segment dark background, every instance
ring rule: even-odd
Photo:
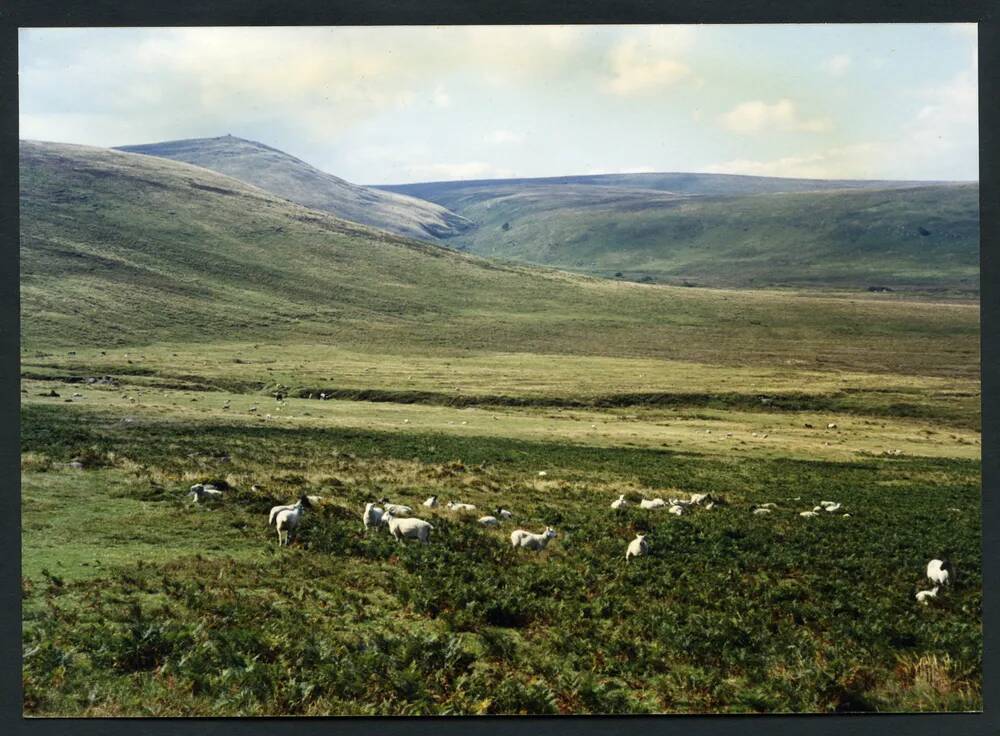
[[[60,734],[265,734],[269,736],[318,732],[345,734],[498,734],[535,732],[545,736],[682,732],[687,735],[757,733],[811,735],[848,733],[861,735],[1000,734],[1000,564],[1000,500],[993,495],[1000,473],[1000,403],[998,393],[1000,262],[996,253],[1000,199],[996,174],[998,117],[998,0],[800,0],[796,2],[729,0],[564,0],[549,2],[522,0],[163,0],[0,0],[0,351],[0,727],[5,733]],[[979,22],[982,372],[983,410],[984,714],[749,716],[424,718],[244,719],[21,719],[19,417],[18,194],[17,27],[268,25],[400,25],[581,23],[790,23]]]

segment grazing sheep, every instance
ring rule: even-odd
[[[933,559],[927,564],[926,575],[928,579],[937,584],[946,586],[955,582],[956,573],[952,564],[949,560]]]
[[[379,501],[379,503],[383,504],[386,513],[390,513],[395,516],[405,516],[412,513],[412,508],[404,505],[389,503],[388,497],[382,497]]]
[[[768,503],[759,504],[759,508],[775,509],[777,508],[777,504],[773,502],[766,502]]]
[[[701,494],[692,494],[690,499],[690,503],[697,505],[701,505],[707,502],[711,502],[711,494],[707,493]]]
[[[618,499],[617,499],[611,503],[611,508],[616,510],[627,506],[628,502],[626,500],[624,494],[621,494]]]
[[[799,514],[801,517],[808,518],[815,517],[819,515],[817,512],[813,511],[804,511]]]
[[[674,504],[669,507],[668,510],[669,513],[679,516],[683,515],[685,512],[685,507],[680,505]]]
[[[547,471],[539,471],[537,475],[539,476],[537,477],[546,477],[547,475]]]
[[[366,532],[372,528],[378,528],[383,522],[384,515],[385,511],[371,502],[366,504],[363,514],[364,531]]]
[[[772,513],[772,508],[760,507],[752,510],[753,515],[764,515]]]
[[[492,527],[494,526],[498,526],[500,522],[495,516],[488,515],[481,517],[478,521],[479,524]]]
[[[449,501],[446,505],[449,510],[456,512],[461,512],[472,511],[476,510],[476,506],[472,504]]]
[[[515,530],[510,536],[513,548],[521,548],[539,551],[545,549],[549,541],[557,535],[555,530],[548,526],[545,531],[540,534],[532,533],[522,529]]]
[[[402,544],[405,538],[416,539],[424,544],[428,543],[430,531],[434,528],[431,524],[423,520],[415,518],[397,518],[387,511],[382,518],[384,523],[386,523],[392,536]]]
[[[438,505],[438,495],[432,495],[427,499],[423,502],[423,506],[430,508],[436,508]]]
[[[840,503],[833,504],[824,506],[824,510],[828,512],[836,512],[842,508],[842,504]]]
[[[511,519],[513,515],[510,511],[501,507],[497,507],[495,514],[502,520]]]
[[[305,510],[312,507],[308,497],[303,495],[295,505],[277,506],[272,508],[269,517],[269,526],[274,525],[277,531],[279,545],[290,546],[291,537],[295,534]]]
[[[650,500],[643,498],[640,502],[640,507],[644,509],[650,509],[661,508],[666,506],[666,502],[660,497]]]
[[[828,423],[827,428],[828,429],[837,429],[838,424],[830,422],[832,423]]]
[[[940,585],[935,585],[932,589],[919,591],[915,595],[917,602],[926,605],[928,604],[930,599],[936,598],[939,590]]]
[[[210,485],[196,484],[191,487],[189,494],[194,497],[194,502],[198,502],[210,500],[218,500],[222,498],[224,492]]]
[[[824,507],[829,506],[833,506],[837,502],[829,501],[821,501],[820,500],[819,505]]]
[[[646,534],[637,534],[636,538],[629,543],[625,556],[626,562],[629,562],[630,558],[647,555],[649,551],[649,544],[645,539]]]

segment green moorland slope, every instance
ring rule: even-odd
[[[754,178],[740,186],[690,185],[677,191],[636,188],[647,174],[625,181],[552,183],[547,180],[492,181],[397,187],[440,202],[476,223],[476,227],[446,242],[449,246],[486,256],[553,266],[596,275],[726,287],[790,286],[863,290],[871,286],[973,294],[978,291],[979,251],[978,184],[905,185],[901,183],[861,182],[849,189],[846,182],[828,182],[825,190],[788,186],[788,191],[769,191],[775,180]],[[669,179],[648,184],[685,184]]]
[[[472,224],[439,205],[408,196],[357,185],[319,170],[297,158],[260,143],[228,135],[222,137],[173,141],[120,147],[120,150],[167,158],[192,164],[230,176],[307,207],[332,213],[339,217],[410,237],[431,240],[460,233]]]
[[[587,355],[647,356],[713,363],[797,364],[907,373],[976,375],[978,368],[978,307],[974,304],[940,304],[879,298],[814,298],[790,293],[734,292],[647,286],[612,282],[484,260],[355,225],[298,206],[227,177],[169,160],[86,147],[25,142],[21,148],[21,251],[22,344],[25,351],[48,345],[104,347],[172,341],[254,340],[315,341],[433,349],[475,349]]]
[[[510,186],[519,189],[529,187],[571,186],[623,188],[665,192],[683,196],[695,195],[728,196],[854,189],[877,189],[906,188],[953,183],[944,181],[894,180],[807,179],[799,178],[684,172],[651,172],[643,173],[600,174],[494,180],[468,180],[429,182],[395,185],[378,185],[377,188],[401,193],[435,202],[449,202],[445,206],[458,206],[473,189],[487,194],[499,186]]]
[[[789,712],[972,710],[981,708],[982,616],[978,303],[830,293],[744,292],[623,283],[483,259],[345,222],[218,174],[165,159],[84,147],[24,142],[21,151],[23,708],[29,716],[177,716]],[[362,533],[363,504],[386,495],[434,523],[429,545],[399,544],[383,532]],[[291,547],[277,548],[267,510],[305,494],[316,496]],[[927,560],[944,554],[956,562],[958,580],[925,607],[915,602]],[[708,493],[719,503],[678,516],[636,508],[640,499]],[[511,549],[512,528],[559,532],[541,554]],[[191,483],[209,481],[225,489],[220,501],[194,504],[184,496]],[[430,494],[477,505],[470,516],[419,506]],[[644,530],[651,554],[625,564],[625,545]],[[501,504],[516,516],[493,529],[476,520]],[[842,503],[838,511],[800,517],[823,499]],[[617,513],[608,504],[622,493],[632,504]]]

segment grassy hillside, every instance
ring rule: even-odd
[[[982,709],[981,445],[978,302],[825,292],[733,291],[638,284],[489,260],[347,222],[206,169],[156,157],[76,146],[23,142],[21,148],[21,510],[24,714],[31,716],[206,716],[923,711]],[[399,544],[383,532],[362,533],[363,504],[386,495],[434,523],[429,545]],[[277,548],[267,510],[304,494],[318,496],[292,546]],[[913,599],[933,556],[950,556],[959,571],[957,582],[924,607]],[[711,492],[719,504],[680,515],[637,509],[640,497],[683,497]],[[548,526],[559,535],[538,555],[510,548],[510,530]],[[221,500],[194,505],[183,494],[191,484],[208,480],[226,488]],[[463,515],[419,505],[429,495],[476,504],[479,514]],[[647,532],[652,552],[626,565],[623,550],[637,532]],[[516,515],[497,529],[476,522],[500,504]],[[844,504],[838,512],[800,517],[823,498]],[[581,198],[621,196],[622,189],[594,187]],[[619,513],[607,507],[621,493],[632,503]],[[762,502],[776,505],[768,516],[751,512]]]
[[[509,186],[519,190],[529,187],[557,187],[566,186],[609,187],[671,192],[680,195],[702,195],[725,196],[853,189],[876,189],[907,188],[944,184],[949,182],[883,180],[840,180],[804,179],[739,175],[667,172],[663,173],[608,174],[493,180],[475,180],[431,182],[397,185],[377,185],[379,189],[397,192],[441,203],[448,207],[458,203],[469,190],[486,190]]]
[[[470,223],[444,207],[407,196],[356,185],[321,171],[294,157],[259,143],[229,136],[215,138],[183,140],[121,147],[120,150],[167,158],[193,164],[230,176],[307,207],[332,213],[344,219],[373,226],[410,237],[429,239],[454,235],[468,228]]]
[[[298,206],[227,177],[169,160],[86,147],[26,142],[21,147],[21,266],[22,340],[25,351],[48,346],[106,346],[228,339],[302,341],[442,351],[479,350],[588,355],[645,356],[726,364],[776,364],[931,374],[978,370],[978,308],[974,305],[915,304],[883,299],[808,298],[793,294],[726,292],[617,283],[487,261],[357,226]]]
[[[680,176],[638,175],[631,177],[599,177],[600,182],[550,183],[546,180],[453,183],[402,188],[443,203],[476,223],[476,228],[448,241],[447,245],[482,255],[619,278],[730,287],[798,286],[861,289],[879,285],[897,289],[977,293],[979,284],[979,251],[978,184],[950,184],[914,187],[871,188],[872,182],[845,189],[850,182],[829,182],[825,191],[796,191],[735,195],[740,186],[686,186]],[[787,180],[755,179],[742,185],[748,192],[767,191]],[[634,183],[677,185],[672,191],[635,188]],[[798,182],[803,190],[811,182]]]

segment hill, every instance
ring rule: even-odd
[[[356,185],[317,169],[301,160],[263,144],[231,136],[183,140],[121,147],[119,150],[182,161],[230,176],[307,207],[333,213],[339,217],[414,238],[429,239],[452,236],[468,228],[470,222],[439,205],[407,196]]]
[[[725,364],[776,364],[933,374],[978,371],[978,311],[976,305],[942,305],[881,298],[854,300],[761,292],[723,292],[616,282],[486,260],[358,225],[292,203],[234,179],[180,162],[104,149],[22,141],[20,161],[22,350],[28,351],[55,346],[113,346],[192,342],[207,346],[222,340],[277,341],[387,349],[402,354],[454,353],[469,350],[574,355],[643,356]]]
[[[498,188],[552,187],[571,186],[608,187],[662,191],[685,195],[735,196],[740,195],[857,189],[909,188],[945,184],[952,182],[885,180],[834,180],[675,172],[656,173],[605,174],[494,180],[474,180],[430,182],[396,185],[377,185],[376,188],[410,195],[452,207],[448,202],[456,204],[471,190],[482,192]]]
[[[910,182],[826,182],[712,175],[649,174],[534,180],[452,182],[392,187],[439,202],[477,223],[475,228],[448,242],[449,246],[492,257],[553,266],[590,274],[669,283],[746,288],[785,286],[863,289],[871,287],[976,293],[979,285],[979,247],[978,184],[914,184]]]

